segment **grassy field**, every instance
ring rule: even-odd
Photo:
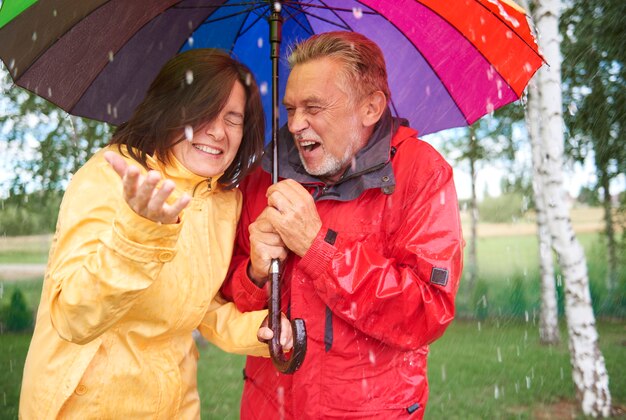
[[[470,295],[465,282],[461,283],[458,301],[459,316],[442,338],[432,345],[429,363],[430,400],[426,415],[428,419],[561,419],[582,418],[574,397],[575,393],[571,375],[566,331],[562,327],[562,344],[546,348],[538,343],[539,282],[537,241],[531,219],[512,225],[479,225],[478,259],[481,293]],[[243,357],[224,353],[212,346],[200,347],[199,380],[203,419],[237,419],[242,382]],[[22,369],[30,336],[0,333],[0,419],[16,419]],[[623,417],[626,400],[626,324],[623,316],[616,321],[614,317],[599,319],[600,346],[606,361],[614,405],[619,406]],[[602,228],[600,211],[573,213],[572,217],[578,238],[585,249],[593,298],[597,300],[605,297],[604,277],[606,273],[605,250],[598,230]],[[50,236],[32,239],[30,243],[19,246],[0,240],[0,263],[41,263],[46,261]],[[39,301],[42,278],[28,280],[0,282],[0,307],[7,304],[14,289],[19,288],[24,294],[29,307],[35,308]],[[470,320],[477,302],[484,295],[487,319],[482,321]],[[623,302],[626,294],[620,292],[617,297]],[[523,308],[515,308],[522,301]],[[626,283],[622,272],[621,283]]]
[[[426,419],[563,419],[582,418],[574,401],[574,392],[566,340],[566,332],[562,330],[564,340],[559,346],[545,347],[538,344],[537,326],[531,323],[490,321],[483,323],[468,321],[455,321],[444,336],[431,346],[429,365],[430,399],[426,414]],[[237,419],[242,380],[243,357],[224,353],[210,344],[201,348],[198,377],[203,419]],[[0,419],[17,419],[17,406],[22,370],[30,335],[0,334]],[[611,381],[610,386],[614,404],[623,408],[626,403],[626,347],[624,343],[625,323],[599,322],[600,346],[605,358]]]

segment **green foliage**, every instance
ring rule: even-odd
[[[50,232],[54,227],[59,200],[72,174],[78,170],[94,152],[108,141],[111,129],[107,124],[72,116],[41,98],[12,84],[9,75],[4,69],[0,69],[0,86],[4,92],[0,99],[0,140],[4,156],[0,164],[5,172],[12,174],[12,178],[0,185],[0,195],[3,199],[2,213],[9,212],[8,216],[1,221],[0,234],[14,234]],[[14,208],[22,206],[26,207],[26,214]],[[11,226],[23,224],[26,226]]]
[[[0,235],[9,236],[29,235],[54,232],[55,228],[63,192],[54,190],[50,191],[40,191],[34,193],[13,195],[0,201],[0,208],[2,208],[0,215]]]
[[[492,223],[510,223],[520,218],[525,213],[528,208],[528,199],[523,195],[519,193],[511,193],[507,194],[503,194],[497,197],[485,197],[483,201],[479,204],[479,212],[481,221]]]
[[[476,285],[473,296],[472,300],[474,317],[479,320],[484,320],[488,317],[489,313],[489,307],[488,286],[486,282],[479,280]]]
[[[577,199],[579,203],[588,205],[594,207],[600,206],[601,202],[600,203],[600,198],[597,189],[588,187],[583,185],[580,190]]]
[[[28,307],[24,295],[20,289],[15,289],[11,297],[10,303],[2,311],[2,318],[1,320],[7,330],[11,332],[21,332],[30,329],[33,325],[33,316],[32,312]]]
[[[525,293],[526,285],[524,284],[524,280],[522,276],[518,274],[513,279],[511,283],[511,287],[508,298],[508,315],[518,318],[523,318],[528,312],[528,304]]]

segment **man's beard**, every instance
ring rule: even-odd
[[[353,161],[356,152],[358,140],[355,136],[350,142],[344,154],[341,158],[338,158],[329,153],[324,150],[324,156],[322,162],[315,169],[308,166],[305,159],[302,154],[299,148],[298,151],[301,161],[307,173],[314,176],[324,178],[329,178],[334,176],[345,169],[351,161]],[[317,140],[321,138],[315,134],[315,139]],[[319,147],[324,147],[322,142]]]

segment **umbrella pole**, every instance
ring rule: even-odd
[[[270,342],[270,353],[275,366],[281,373],[294,373],[303,362],[306,351],[306,331],[303,319],[295,319],[291,321],[294,343],[292,358],[286,358],[280,343],[281,323],[281,301],[280,284],[282,276],[281,262],[277,259],[271,261],[269,276],[270,281],[269,312],[269,326],[273,332],[274,336]],[[272,178],[273,183],[278,183],[278,160],[279,104],[279,62],[282,24],[281,5],[278,1],[273,3],[272,13],[269,19],[270,29],[270,41],[272,68]]]

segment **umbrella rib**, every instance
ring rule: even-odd
[[[306,27],[300,22],[297,20],[295,15],[286,8],[284,8],[285,12],[289,14],[289,15],[296,24],[300,27],[309,35],[313,35],[315,33]],[[301,13],[306,15],[307,14],[303,11],[298,11]],[[292,7],[290,6],[290,8],[294,8]]]
[[[244,14],[245,14],[249,13],[266,6],[267,5],[261,4],[259,4],[245,10],[234,13],[213,19],[206,20],[201,23],[198,27],[216,22],[227,19]]]
[[[343,26],[337,23],[330,20],[317,15],[310,12],[306,11],[302,8],[297,8],[293,6],[290,5],[289,8],[293,9],[298,12],[308,16],[310,16],[319,20],[335,26],[342,29],[347,30],[351,30],[351,28],[350,27],[345,25]],[[293,18],[295,16],[290,13],[290,14]]]
[[[547,64],[547,63],[543,57],[522,37],[521,37],[515,29],[511,27],[507,21],[487,7],[482,3],[479,1],[477,1],[480,5],[493,15],[499,20],[507,27],[526,45],[545,63]],[[526,15],[524,12],[524,17],[526,17]]]
[[[344,24],[346,28],[350,29],[352,32],[352,29],[348,23],[340,16],[335,12],[340,11],[349,11],[353,13],[354,13],[354,9],[346,10],[348,9],[337,8],[331,7],[327,5],[324,1],[325,0],[320,0],[320,2],[326,6],[330,12],[331,12]],[[368,11],[367,14],[371,14],[374,15],[378,13],[372,11]]]
[[[396,24],[387,18],[383,13],[377,12],[377,14],[383,18],[401,34],[424,60],[424,61],[430,68],[435,77],[441,82],[441,84],[448,94],[449,97],[461,114],[468,125],[469,125],[469,121],[463,110],[455,98],[451,93],[448,87],[440,77],[438,73],[434,69],[430,61],[424,56],[420,50],[406,35],[403,31],[398,28]],[[433,13],[438,15],[444,20],[444,18],[433,10],[428,8]],[[357,0],[357,2],[362,4],[360,0]],[[457,30],[462,36],[464,35]],[[488,63],[488,60],[483,56]],[[482,53],[478,50],[481,55]],[[370,7],[365,5],[363,6]]]
[[[354,12],[354,9],[343,8],[330,6],[326,5],[323,1],[320,1],[324,6],[317,5],[312,3],[305,3],[298,1],[291,1],[287,0],[282,4],[293,8],[292,3],[297,4],[303,7],[317,8],[330,10],[335,11]],[[374,15],[378,13],[371,11],[363,11],[363,14],[369,14]]]
[[[237,35],[237,37],[241,36],[243,35],[253,27],[258,21],[264,17],[265,16],[261,13],[262,14],[257,14],[257,16],[255,20],[243,30],[242,31],[240,27],[240,30]],[[233,49],[234,47],[234,42],[233,44]],[[243,23],[241,26],[243,27]]]

